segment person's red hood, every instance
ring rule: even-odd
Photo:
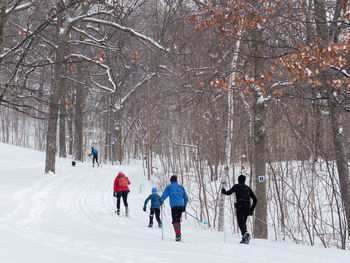
[[[122,177],[126,177],[123,173],[119,173],[117,177],[119,178]]]

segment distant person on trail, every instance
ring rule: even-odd
[[[146,207],[149,200],[151,200],[150,212],[149,219],[149,223],[148,227],[152,227],[153,225],[153,218],[154,214],[155,214],[157,222],[158,222],[158,227],[162,227],[162,223],[160,217],[160,208],[161,204],[160,201],[160,197],[157,193],[157,188],[153,187],[151,191],[152,193],[152,194],[148,196],[144,203],[143,211],[146,211]]]
[[[130,191],[128,185],[130,185],[130,182],[128,178],[120,171],[114,181],[114,185],[113,196],[117,198],[117,210],[116,212],[119,216],[120,214],[120,199],[122,196],[123,200],[123,204],[124,202],[126,216],[128,216],[128,209],[127,196]]]
[[[253,214],[255,208],[257,203],[257,199],[251,188],[245,184],[246,177],[243,175],[238,176],[238,184],[236,184],[227,192],[223,187],[220,192],[225,195],[230,195],[235,192],[236,196],[236,202],[235,204],[237,220],[242,236],[242,239],[240,243],[248,244],[251,237],[247,231],[246,221],[248,216]],[[250,200],[250,199],[254,200],[252,206]]]
[[[171,210],[172,218],[172,222],[175,233],[176,238],[176,242],[181,240],[181,225],[180,221],[182,213],[186,211],[186,206],[188,201],[188,197],[186,192],[183,186],[179,185],[177,182],[177,176],[173,175],[170,179],[171,184],[168,185],[164,191],[162,195],[160,201],[162,205],[164,201],[169,195]]]
[[[98,154],[99,152],[93,147],[92,146],[92,151],[89,155],[89,156],[93,155],[93,161],[92,159],[93,165],[94,168],[95,161],[95,159],[98,166],[99,166],[98,158]]]

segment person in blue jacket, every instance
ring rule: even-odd
[[[181,225],[180,221],[182,213],[186,211],[186,206],[188,202],[188,196],[183,186],[179,185],[177,182],[177,176],[173,175],[170,179],[171,184],[167,186],[162,195],[160,200],[161,204],[162,204],[165,200],[169,195],[171,210],[172,218],[172,222],[175,233],[176,238],[176,242],[181,240]]]
[[[98,157],[98,153],[97,148],[96,150],[93,146],[92,148],[92,152],[88,155],[90,156],[93,155],[93,161],[92,159],[93,163],[93,167],[94,167],[95,161],[95,159],[97,164],[99,167]]]
[[[143,211],[146,211],[146,207],[149,200],[151,200],[150,212],[149,219],[149,223],[148,227],[152,227],[153,225],[153,219],[154,213],[159,227],[163,226],[160,218],[160,208],[161,204],[160,201],[160,197],[157,193],[157,188],[153,187],[151,191],[152,193],[152,194],[148,196],[144,203]]]

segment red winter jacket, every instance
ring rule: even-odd
[[[118,186],[119,180],[119,178],[124,177],[126,177],[127,181],[128,181],[128,185],[130,185],[130,182],[128,178],[122,173],[119,173],[117,177],[115,178],[114,185],[114,192],[130,191],[128,187],[129,186],[124,187],[120,187]]]

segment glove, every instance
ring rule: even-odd
[[[146,207],[144,205],[143,210],[145,213],[146,211]]]
[[[186,212],[186,206],[184,206],[182,210],[182,212]]]
[[[226,192],[226,191],[223,187],[221,190],[222,195],[223,194],[227,193]]]
[[[163,204],[163,202],[161,201],[159,201],[161,207]]]
[[[254,211],[253,207],[252,209],[251,207],[248,213],[248,215],[252,216]]]
[[[113,195],[115,198],[117,196],[117,192],[114,192]]]

